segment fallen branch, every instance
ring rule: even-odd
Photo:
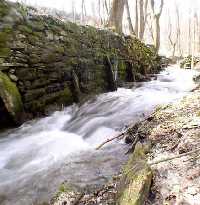
[[[200,152],[200,148],[197,149],[186,153],[185,153],[173,156],[174,157],[170,157],[163,159],[153,162],[149,162],[148,165],[150,165],[150,166],[158,164],[164,162],[179,158],[190,155],[195,153]]]
[[[108,139],[102,143],[97,147],[96,146],[96,150],[97,150],[101,149],[104,145],[116,139],[122,138],[121,139],[125,136],[124,134],[126,133],[124,132],[112,138]]]
[[[126,136],[125,133],[130,134],[129,131],[133,131],[132,130],[134,127],[135,126],[143,123],[147,121],[151,121],[153,118],[152,116],[148,116],[148,117],[137,123],[136,123],[132,126],[126,129],[125,131],[118,135],[112,138],[108,139],[105,142],[101,143],[97,148],[96,146],[96,150],[97,150],[101,149],[104,145],[116,139],[121,139],[119,138],[123,139]],[[136,144],[138,141],[139,136],[138,135],[138,131],[137,132],[135,135],[136,136],[133,143],[132,149],[134,152],[134,148]],[[138,127],[137,129],[138,130]]]

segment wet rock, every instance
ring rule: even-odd
[[[9,74],[9,77],[13,82],[17,82],[18,80],[17,76],[13,74]]]
[[[121,179],[121,188],[119,192],[118,203],[118,204],[123,205],[143,205],[149,194],[152,178],[152,172],[150,168],[147,164],[146,162],[145,155],[142,145],[138,143],[135,148],[134,152],[130,158],[122,174],[123,175]]]
[[[19,93],[18,89],[14,83],[10,81],[10,80],[6,75],[1,72],[0,73],[0,97],[3,101],[7,110],[7,111],[12,117],[14,122],[18,124],[20,121],[21,123],[21,117],[23,113],[23,106],[20,93]]]

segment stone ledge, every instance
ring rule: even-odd
[[[120,188],[118,192],[118,197],[117,204],[120,205],[143,205],[149,194],[149,192],[152,180],[152,172],[150,168],[147,164],[146,161],[146,157],[144,151],[145,149],[142,144],[138,143],[135,148],[135,152],[131,155],[129,160],[127,164],[124,168],[120,184]]]

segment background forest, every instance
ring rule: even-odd
[[[185,56],[194,54],[194,55],[199,56],[200,50],[200,25],[199,27],[200,16],[197,9],[200,7],[200,2],[197,0],[193,0],[191,5],[191,0],[172,0],[168,1],[164,0],[113,0],[115,1],[109,0],[60,0],[56,1],[50,0],[45,0],[41,1],[37,0],[19,0],[19,2],[31,5],[38,8],[41,14],[50,14],[62,20],[69,20],[78,24],[89,25],[102,28],[108,27],[117,26],[116,31],[135,35],[147,44],[154,44],[161,54],[173,57],[176,56]]]

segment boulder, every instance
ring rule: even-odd
[[[4,103],[5,106],[9,114],[12,118],[14,122],[18,124],[21,120],[21,118],[23,111],[23,106],[21,98],[21,96],[16,85],[10,80],[8,76],[0,71],[0,97]]]
[[[147,197],[148,197],[152,179],[152,172],[150,168],[147,164],[146,161],[145,152],[145,148],[142,144],[138,143],[135,148],[134,152],[131,156],[128,162],[123,171],[123,176],[121,179],[120,187],[117,204],[120,205],[143,205]]]

